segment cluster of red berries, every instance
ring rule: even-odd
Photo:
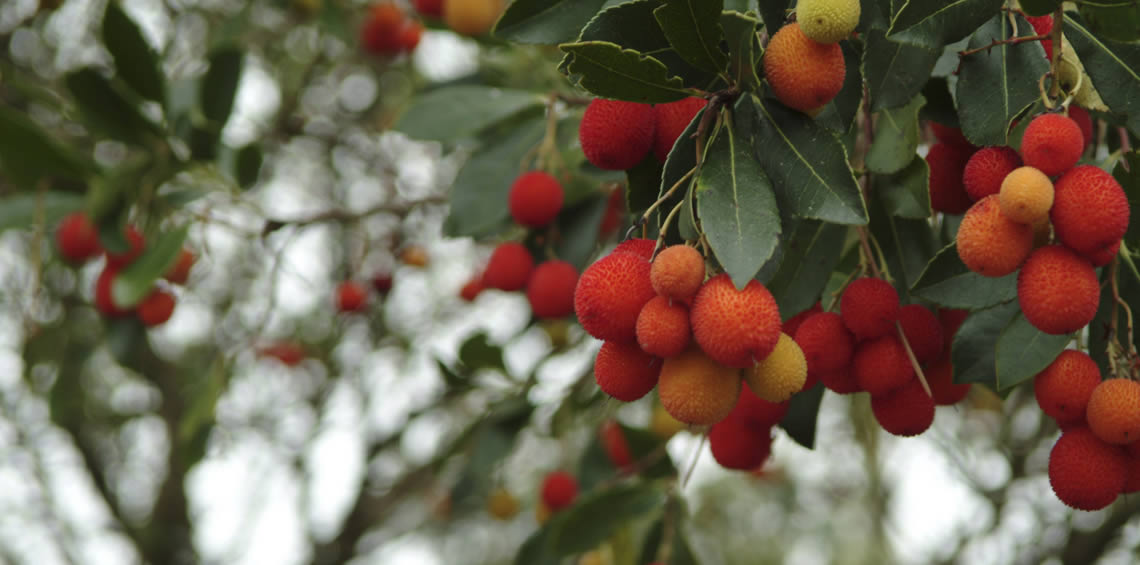
[[[392,2],[382,2],[372,6],[367,19],[360,32],[360,43],[367,52],[379,55],[392,55],[414,51],[420,40],[425,27],[419,20],[409,17],[400,6]]]
[[[1084,328],[1095,316],[1101,296],[1095,268],[1109,263],[1118,252],[1129,221],[1128,199],[1119,183],[1108,173],[1092,165],[1077,165],[1087,143],[1079,123],[1061,114],[1043,114],[1033,119],[1025,130],[1019,153],[1007,147],[987,147],[974,152],[964,167],[963,184],[968,197],[975,201],[966,212],[957,235],[957,251],[963,263],[974,272],[989,277],[1002,277],[1018,271],[1018,299],[1026,319],[1040,331],[1058,336]]]
[[[153,327],[165,323],[172,315],[176,302],[174,295],[167,289],[161,286],[154,288],[143,300],[133,307],[123,307],[115,303],[112,296],[112,289],[115,278],[122,270],[142,255],[145,247],[145,238],[134,226],[128,226],[125,236],[130,248],[122,253],[105,252],[99,239],[97,229],[85,213],[76,212],[64,217],[56,232],[56,241],[61,257],[74,264],[81,264],[94,259],[101,255],[105,255],[105,266],[96,281],[94,292],[94,305],[99,312],[108,318],[120,318],[134,313],[146,327]],[[194,253],[182,248],[174,264],[163,277],[169,284],[183,285],[188,281],[190,271],[195,261]]]
[[[693,118],[706,104],[704,99],[692,97],[675,102],[653,105],[605,99],[594,99],[587,107],[580,124],[579,138],[582,149],[588,161],[596,167],[607,170],[628,170],[640,163],[651,150],[660,162],[665,162],[677,139],[689,125]]]
[[[1103,380],[1098,366],[1087,354],[1074,350],[1065,350],[1045,369],[1035,377],[1034,389],[1037,402],[1043,412],[1054,419],[1063,431],[1050,453],[1048,474],[1053,490],[1061,501],[1074,508],[1089,511],[1103,508],[1115,501],[1118,495],[1140,491],[1140,383],[1122,378]]]

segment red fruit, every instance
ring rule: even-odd
[[[421,39],[424,29],[423,25],[419,22],[415,20],[409,20],[404,22],[398,30],[395,40],[399,50],[405,52],[412,52],[417,46]]]
[[[965,398],[971,387],[970,383],[954,384],[953,379],[953,366],[951,358],[948,354],[924,368],[924,374],[931,389],[931,395],[936,405],[953,405]]]
[[[1089,113],[1084,109],[1078,106],[1073,105],[1068,108],[1068,116],[1078,125],[1081,130],[1084,141],[1084,147],[1086,148],[1094,141],[1093,136],[1093,122]]]
[[[966,150],[971,153],[977,149],[963,134],[960,128],[950,126],[946,126],[937,122],[930,122],[931,130],[938,142],[944,144],[958,147]]]
[[[633,458],[628,443],[621,425],[611,419],[601,425],[600,436],[603,447],[614,466],[620,469],[627,469],[633,462]]]
[[[854,338],[844,324],[840,315],[829,312],[820,312],[804,320],[795,333],[794,339],[803,352],[807,361],[809,373],[822,373],[836,371],[848,365],[851,361],[854,351]]]
[[[873,396],[881,396],[900,388],[914,379],[914,370],[899,339],[894,335],[888,335],[871,340],[862,342],[857,346],[853,362],[854,376],[861,389],[865,390]]]
[[[1035,31],[1036,35],[1047,35],[1051,34],[1053,26],[1053,20],[1052,15],[1045,15],[1041,16],[1029,16],[1026,18]],[[1052,39],[1044,39],[1039,42],[1044,49],[1047,60],[1052,58]]]
[[[298,365],[307,357],[307,353],[301,345],[290,342],[279,342],[261,348],[258,353],[263,357],[272,357],[277,359],[287,366],[291,367]]]
[[[190,271],[194,264],[196,259],[193,253],[184,248],[180,250],[179,255],[175,263],[165,275],[164,278],[173,284],[184,285],[188,280]]]
[[[460,290],[460,297],[467,302],[473,302],[484,289],[485,288],[482,274],[477,274],[470,279]]]
[[[716,461],[723,467],[728,469],[748,471],[761,466],[769,457],[772,443],[771,428],[756,425],[743,418],[731,416],[712,426],[709,431],[708,438],[710,449]]]
[[[617,245],[611,254],[618,253],[631,253],[649,260],[653,259],[653,253],[656,247],[656,241],[652,239],[638,238],[631,238]]]
[[[168,292],[160,289],[156,289],[136,306],[136,314],[145,326],[152,327],[165,323],[172,315],[175,305],[175,298]]]
[[[638,317],[636,331],[638,343],[642,350],[650,354],[664,358],[674,357],[682,353],[688,346],[691,340],[689,309],[682,303],[674,303],[664,297],[656,296],[646,303]]]
[[[626,170],[635,166],[645,157],[653,143],[655,128],[654,113],[651,105],[598,98],[592,101],[586,109],[579,127],[579,140],[586,159],[595,166],[607,170]]]
[[[413,6],[417,13],[423,16],[435,18],[442,18],[443,6],[445,0],[413,0]]]
[[[141,233],[133,226],[128,226],[125,232],[125,237],[128,242],[129,248],[126,252],[118,253],[107,252],[107,266],[118,268],[128,265],[138,258],[142,253],[145,247],[145,240]]]
[[[845,63],[841,47],[837,44],[824,44],[811,40],[803,32],[797,22],[782,26],[771,37],[763,57],[763,69],[773,95],[787,107],[814,115],[833,99],[842,88],[846,71]]]
[[[1086,417],[1089,427],[1102,441],[1119,445],[1127,445],[1140,440],[1140,383],[1126,378],[1111,378],[1099,383],[1090,396],[1086,412]]]
[[[609,341],[635,342],[637,319],[644,305],[656,295],[650,282],[650,263],[641,256],[630,253],[612,253],[596,262],[584,271],[578,281],[574,296],[574,309],[580,323],[585,331],[596,338]]]
[[[989,195],[999,193],[1003,181],[1010,172],[1022,166],[1022,160],[1016,151],[1011,148],[1002,146],[982,148],[974,153],[967,161],[963,173],[962,180],[964,188],[971,199],[977,201]]]
[[[483,282],[486,287],[507,291],[517,291],[526,287],[534,267],[534,261],[529,251],[523,244],[515,242],[508,242],[499,245],[492,253],[483,276]]]
[[[821,303],[818,302],[811,307],[795,315],[783,322],[782,328],[782,332],[794,337],[801,324],[808,318],[817,313],[822,312]]]
[[[1050,483],[1057,497],[1065,504],[1079,510],[1092,511],[1106,507],[1115,500],[1124,487],[1127,476],[1127,461],[1124,451],[1097,438],[1087,427],[1074,427],[1064,432],[1053,447],[1050,454],[1048,472]]]
[[[689,125],[698,112],[707,105],[703,98],[691,97],[674,102],[656,105],[653,107],[656,126],[654,141],[654,154],[660,162],[664,163],[678,138]]]
[[[1111,246],[1100,250],[1086,256],[1095,267],[1100,267],[1109,265],[1119,252],[1122,241],[1119,240]]]
[[[362,28],[360,34],[360,41],[366,51],[375,54],[391,54],[400,50],[401,45],[398,35],[405,18],[402,8],[391,2],[384,2],[373,6],[369,17]]]
[[[1086,326],[1095,316],[1099,304],[1100,290],[1095,270],[1089,261],[1060,245],[1051,245],[1035,250],[1025,262],[1018,275],[1018,300],[1025,318],[1036,328],[1046,333],[1057,335],[1071,333]]]
[[[512,218],[521,225],[532,228],[539,228],[547,226],[556,218],[562,207],[564,195],[561,185],[553,176],[541,171],[530,171],[519,176],[513,183],[508,196],[508,205]]]
[[[873,413],[877,421],[884,430],[894,435],[908,437],[919,435],[928,429],[933,422],[935,411],[935,402],[925,391],[918,379],[912,379],[909,383],[894,391],[882,396],[872,396],[871,401]]]
[[[759,281],[751,280],[743,290],[737,290],[728,274],[721,274],[706,281],[695,297],[690,317],[695,340],[710,358],[728,367],[746,368],[767,357],[775,347],[780,335],[781,322],[778,307],[773,296]]]
[[[956,236],[956,247],[960,260],[973,272],[988,277],[1001,277],[1013,273],[1021,266],[1033,249],[1034,241],[1034,230],[1032,226],[1015,222],[1002,212],[999,195],[990,195],[973,204],[963,218]]]
[[[847,328],[860,340],[876,338],[896,331],[894,325],[900,310],[899,297],[893,286],[881,279],[866,277],[853,280],[843,292],[840,303],[842,319]]]
[[[1056,181],[1054,201],[1050,214],[1056,236],[1060,242],[1079,253],[1089,255],[1098,253],[1118,243],[1127,230],[1130,216],[1128,200],[1121,186],[1112,175],[1095,166],[1083,165],[1071,169]]]
[[[539,264],[534,270],[527,287],[526,293],[534,315],[540,318],[559,318],[570,315],[574,310],[574,294],[578,279],[578,273],[573,265],[565,261],[551,260]]]
[[[818,377],[825,387],[838,394],[850,394],[863,391],[855,377],[851,366],[846,366],[836,370],[820,373]]]
[[[930,148],[925,158],[929,167],[929,190],[931,206],[934,211],[950,214],[962,214],[969,208],[972,201],[963,184],[964,170],[972,153],[971,148],[943,143],[934,143]]]
[[[1127,476],[1125,484],[1121,492],[1127,494],[1140,491],[1140,441],[1128,445],[1125,449],[1126,454]]]
[[[83,262],[92,258],[99,254],[101,250],[97,229],[84,212],[75,212],[65,217],[61,222],[56,233],[56,241],[61,254],[66,260],[76,263]]]
[[[118,275],[119,269],[108,264],[101,273],[96,281],[94,293],[94,305],[99,312],[107,317],[121,317],[130,313],[132,309],[125,309],[118,306],[114,303],[112,296],[112,289],[114,278]]]
[[[378,273],[373,277],[372,282],[373,289],[381,296],[386,295],[391,289],[393,284],[393,280],[390,273]]]
[[[562,471],[556,471],[548,474],[544,479],[541,490],[542,501],[550,511],[556,512],[570,506],[576,498],[578,493],[578,485],[576,479],[569,473]]]
[[[594,370],[596,381],[602,391],[612,397],[625,402],[632,402],[642,397],[655,387],[662,368],[662,360],[644,352],[635,343],[623,343],[607,341],[603,344],[596,357]]]
[[[1042,411],[1059,423],[1067,424],[1084,422],[1086,408],[1094,390],[1101,381],[1101,372],[1096,363],[1085,353],[1074,350],[1064,350],[1055,360],[1037,375],[1034,380],[1034,390],[1037,402]]]
[[[676,300],[687,301],[694,297],[705,279],[705,266],[704,257],[694,248],[687,245],[680,244],[667,247],[659,252],[657,257],[653,259],[650,276],[653,287],[660,296]]]
[[[1084,149],[1084,138],[1079,126],[1075,121],[1061,114],[1042,114],[1032,120],[1024,133],[1021,145],[1021,155],[1025,165],[1035,167],[1049,176],[1055,176],[1065,172],[1077,164]]]
[[[789,409],[789,402],[774,403],[763,399],[756,395],[746,384],[742,389],[732,412],[732,416],[742,418],[756,426],[767,428],[774,426],[784,418]]]
[[[947,351],[948,351],[951,344],[956,333],[971,313],[968,310],[943,308],[939,310],[938,315],[943,330]]]
[[[346,281],[339,284],[336,295],[337,299],[337,307],[339,311],[344,313],[357,312],[367,309],[368,295],[367,289],[362,285],[356,282],[350,281]]]
[[[909,345],[919,363],[926,363],[938,359],[943,352],[944,342],[941,323],[934,313],[924,306],[916,304],[911,304],[901,308],[899,315],[899,322]]]

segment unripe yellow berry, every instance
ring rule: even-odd
[[[807,377],[807,362],[802,350],[796,342],[785,333],[781,333],[777,345],[770,355],[743,373],[748,387],[759,397],[770,402],[779,403],[786,401],[794,394],[803,388]]]
[[[514,496],[508,491],[502,488],[497,488],[490,493],[487,502],[487,510],[490,515],[496,519],[505,521],[514,517],[518,511],[518,503]]]
[[[860,19],[861,11],[859,0],[799,0],[796,9],[796,19],[805,35],[818,43],[835,43],[849,36],[858,24]]]
[[[1054,187],[1048,176],[1036,168],[1029,166],[1016,168],[1006,176],[1001,185],[999,196],[999,201],[1002,214],[1011,220],[1019,223],[1035,225],[1047,218],[1054,201]]]

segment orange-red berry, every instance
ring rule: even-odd
[[[258,354],[263,357],[271,357],[276,359],[290,367],[299,365],[307,356],[305,349],[299,344],[291,342],[285,341],[268,345],[259,349]]]
[[[961,223],[956,238],[957,250],[960,260],[972,271],[985,277],[1001,277],[1017,271],[1033,249],[1034,231],[1032,226],[1013,221],[1001,212],[1000,195],[990,195],[977,202],[967,211]]]
[[[585,111],[579,127],[579,138],[582,149],[588,161],[597,167],[606,170],[625,170],[635,167],[646,155],[654,142],[655,122],[653,109],[650,105],[616,100],[594,99]]]
[[[633,462],[633,457],[627,440],[624,432],[620,424],[613,420],[607,420],[601,427],[599,432],[602,445],[610,460],[618,469],[627,469]]]
[[[899,322],[906,338],[918,362],[925,363],[933,361],[939,358],[943,352],[944,340],[941,323],[934,313],[924,306],[917,304],[912,304],[902,307],[899,313]]]
[[[963,186],[972,200],[977,201],[991,194],[997,194],[1000,190],[1002,182],[1007,175],[1015,169],[1022,166],[1022,160],[1016,151],[1011,148],[1003,146],[981,148],[971,156],[966,163],[962,177]]]
[[[652,239],[640,238],[631,238],[617,245],[611,254],[618,253],[630,253],[642,257],[647,260],[651,260],[656,246],[656,241]]]
[[[110,317],[121,317],[130,313],[131,309],[127,308],[123,308],[115,304],[112,295],[112,288],[115,277],[119,274],[119,269],[108,264],[104,269],[96,280],[94,292],[94,305],[99,312],[105,316]]]
[[[116,268],[123,267],[131,263],[135,260],[143,253],[145,246],[145,240],[142,234],[133,226],[127,226],[125,233],[125,238],[129,246],[127,251],[119,253],[113,253],[109,251],[106,254],[108,266]]]
[[[929,123],[933,134],[938,142],[957,147],[965,150],[970,154],[978,149],[965,137],[960,128],[944,125],[933,121]]]
[[[1048,334],[1059,335],[1073,332],[1086,326],[1094,318],[1099,304],[1100,290],[1095,270],[1090,262],[1061,245],[1051,245],[1033,251],[1022,267],[1018,277],[1018,300],[1025,318],[1036,328]]]
[[[585,270],[578,281],[574,296],[574,309],[580,323],[585,331],[596,338],[611,341],[635,342],[637,319],[644,305],[656,295],[650,282],[650,264],[644,257],[630,253],[619,253],[615,252],[599,260]]]
[[[842,50],[838,44],[823,44],[812,40],[803,33],[798,23],[791,23],[783,26],[771,37],[763,58],[764,71],[773,95],[784,105],[802,112],[814,114],[831,101],[842,88],[846,71]]]
[[[357,312],[367,309],[368,300],[368,291],[362,284],[352,281],[344,281],[338,285],[336,292],[337,307],[339,311],[344,313]]]
[[[699,348],[691,347],[680,355],[665,360],[658,383],[658,394],[663,407],[675,420],[694,425],[712,425],[722,420],[731,413],[741,395],[742,381],[739,370],[727,367],[714,361]]]
[[[164,323],[169,320],[175,308],[175,297],[165,290],[157,289],[152,292],[137,305],[136,310],[136,314],[141,322],[148,327],[153,327]]]
[[[963,214],[970,206],[972,201],[963,184],[964,170],[972,153],[969,147],[945,143],[936,143],[931,145],[925,158],[929,168],[929,194],[932,210],[948,214]]]
[[[1066,424],[1084,422],[1087,405],[1094,389],[1101,383],[1101,372],[1095,361],[1086,353],[1068,349],[1061,352],[1056,359],[1036,376],[1034,382],[1034,390],[1037,403],[1043,412],[1058,422]]]
[[[1087,405],[1086,416],[1089,427],[1102,441],[1119,445],[1126,445],[1140,440],[1140,382],[1122,378],[1112,378],[1099,383],[1092,392]]]
[[[931,389],[931,395],[936,405],[952,405],[958,403],[968,394],[971,387],[971,383],[963,383],[957,384],[953,382],[953,366],[951,357],[947,354],[924,368],[924,374]]]
[[[459,294],[462,299],[468,302],[473,302],[482,292],[485,288],[482,273],[479,273],[468,280],[460,290]]]
[[[766,461],[770,454],[772,440],[770,427],[760,426],[734,414],[713,425],[709,431],[708,438],[710,450],[718,464],[727,469],[747,471],[759,467]]]
[[[845,366],[837,370],[818,373],[819,381],[828,389],[838,394],[851,394],[862,391],[851,366]]]
[[[682,303],[672,302],[662,296],[656,296],[646,303],[639,315],[636,328],[637,340],[641,349],[650,354],[664,358],[673,357],[682,353],[689,346],[691,339],[691,327],[688,307]]]
[[[676,300],[687,301],[694,297],[705,279],[705,265],[703,256],[695,248],[682,244],[670,246],[662,250],[653,261],[650,274],[653,287],[660,296]]]
[[[1035,167],[1049,176],[1059,175],[1076,165],[1084,149],[1084,137],[1078,124],[1068,117],[1060,114],[1042,114],[1033,119],[1025,130],[1021,143],[1021,155],[1025,165]]]
[[[1054,202],[1050,214],[1056,236],[1060,242],[1081,254],[1094,254],[1116,244],[1128,229],[1130,215],[1128,200],[1121,186],[1112,175],[1095,166],[1083,165],[1071,169],[1056,181]]]
[[[183,285],[188,281],[190,272],[196,260],[195,255],[189,250],[184,248],[180,250],[179,255],[175,263],[164,276],[165,279],[173,284]]]
[[[801,348],[807,361],[809,373],[822,373],[836,371],[850,364],[854,351],[854,338],[845,325],[840,315],[830,312],[819,312],[809,317],[802,322],[793,337]]]
[[[643,351],[634,343],[608,341],[603,344],[596,357],[594,370],[596,382],[601,390],[612,397],[625,402],[632,402],[642,397],[654,388],[662,371],[662,360]]]
[[[508,196],[508,207],[512,217],[518,224],[532,228],[539,228],[547,226],[556,218],[562,207],[564,195],[563,188],[557,179],[543,171],[530,171],[519,176],[513,183]]]
[[[574,476],[564,471],[555,471],[548,474],[544,479],[541,489],[541,500],[551,512],[557,512],[573,504],[578,495],[578,484]]]
[[[695,341],[712,359],[726,366],[741,368],[749,367],[768,356],[775,347],[781,332],[781,322],[778,307],[773,296],[759,281],[750,280],[743,290],[738,290],[726,273],[707,280],[695,297],[690,317]]]

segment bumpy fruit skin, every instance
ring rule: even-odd
[[[1075,105],[1071,105],[1068,109],[1068,116],[1075,122],[1076,122],[1081,130],[1084,141],[1085,149],[1093,142],[1093,122],[1089,113],[1084,109]]]
[[[462,299],[468,302],[472,302],[481,294],[485,287],[482,274],[481,273],[472,277],[461,289],[459,294]]]
[[[624,402],[632,402],[644,396],[657,385],[663,366],[661,359],[644,352],[635,343],[615,342],[608,341],[603,344],[596,357],[594,370],[596,382],[601,390],[610,396]]]
[[[544,319],[565,317],[574,312],[574,296],[578,279],[578,274],[576,268],[568,262],[559,260],[551,260],[539,264],[534,270],[527,284],[526,294],[533,313],[536,317]]]
[[[338,285],[336,292],[336,301],[338,311],[345,313],[358,312],[366,309],[368,302],[368,293],[366,288],[362,285],[356,282],[350,281],[344,281]]]
[[[747,471],[762,466],[770,454],[772,440],[770,427],[759,426],[734,414],[711,427],[708,436],[710,450],[718,464],[727,469]]]
[[[195,255],[189,250],[184,248],[180,250],[179,255],[175,263],[164,276],[165,279],[173,284],[184,285],[188,281],[190,272],[196,260]]]
[[[130,264],[142,254],[145,248],[145,240],[142,234],[133,226],[128,226],[125,232],[125,237],[130,248],[126,251],[121,253],[113,253],[109,251],[106,253],[107,263],[108,267],[120,268]]]
[[[620,424],[613,420],[609,420],[601,426],[599,431],[600,437],[603,447],[612,463],[619,469],[627,469],[633,462],[633,458],[623,430]]]
[[[759,281],[751,280],[743,290],[737,290],[728,274],[722,274],[708,280],[696,295],[691,312],[691,321],[695,341],[713,359],[726,366],[740,368],[750,367],[767,357],[776,346],[781,332],[781,320],[777,304],[773,296]]]
[[[924,368],[924,374],[930,387],[933,400],[936,405],[953,405],[965,398],[971,387],[971,383],[953,384],[953,366],[951,358],[948,354]]]
[[[1101,382],[1101,372],[1095,361],[1086,353],[1068,349],[1061,352],[1055,360],[1037,375],[1034,380],[1034,389],[1036,400],[1042,411],[1060,424],[1077,424],[1085,421],[1086,408],[1094,391]]]
[[[414,0],[413,5],[416,12],[425,17],[438,18],[442,18],[444,0]]]
[[[502,0],[443,0],[442,17],[445,24],[454,31],[460,34],[471,36],[477,36],[485,34],[489,31],[497,20],[502,11]]]
[[[691,331],[688,307],[680,303],[672,303],[664,297],[656,296],[646,303],[639,314],[636,327],[637,341],[642,350],[650,354],[664,358],[674,357],[685,351],[691,342]]]
[[[631,253],[614,252],[599,260],[585,270],[579,279],[574,296],[574,306],[579,322],[585,331],[596,338],[611,341],[635,342],[637,319],[644,305],[655,296],[649,277],[650,263],[642,257]]]
[[[1082,254],[1094,254],[1116,244],[1127,230],[1130,216],[1128,201],[1121,186],[1112,175],[1095,166],[1083,165],[1074,168],[1060,177],[1055,184],[1055,199],[1050,215],[1057,238],[1060,242]]]
[[[571,505],[577,497],[578,491],[578,483],[572,475],[564,471],[555,471],[548,474],[544,479],[541,489],[541,501],[553,512],[557,512]]]
[[[1018,276],[1018,298],[1023,314],[1032,325],[1043,332],[1055,335],[1067,334],[1082,328],[1092,321],[1098,307],[1100,290],[1095,271],[1090,262],[1061,245],[1051,245],[1035,250],[1025,262]]]
[[[931,206],[934,211],[950,214],[963,214],[970,206],[972,201],[963,184],[964,171],[972,152],[971,146],[954,145],[946,143],[934,143],[925,157],[930,171],[929,182],[929,191]]]
[[[820,382],[828,389],[838,394],[851,394],[863,391],[856,379],[852,367],[846,366],[836,370],[818,373]]]
[[[1122,241],[1118,240],[1117,242],[1110,246],[1102,249],[1086,256],[1095,267],[1100,267],[1109,265],[1119,252]]]
[[[918,379],[914,379],[895,391],[881,396],[872,396],[871,401],[872,410],[876,420],[885,431],[894,435],[906,437],[916,436],[927,430],[933,422],[935,411],[935,402],[925,391]]]
[[[990,195],[975,203],[966,213],[960,225],[957,235],[957,251],[961,260],[971,271],[987,277],[1001,277],[1014,272],[1022,265],[1033,249],[1034,233],[1032,226],[1012,221],[1001,212],[1000,195]]]
[[[999,193],[1003,181],[1010,172],[1022,166],[1022,159],[1014,149],[1003,146],[994,146],[981,148],[969,158],[965,166],[962,177],[963,186],[971,199],[977,201],[991,194]]]
[[[653,147],[656,158],[661,162],[665,162],[676,141],[688,126],[699,111],[706,106],[706,102],[703,98],[691,97],[674,102],[654,105],[654,112],[656,127]]]
[[[786,334],[781,333],[776,346],[766,358],[744,372],[744,378],[750,389],[759,397],[770,402],[778,403],[786,401],[803,388],[807,380],[808,366],[802,350],[792,338]]]
[[[944,125],[933,121],[929,123],[931,131],[938,142],[965,150],[968,156],[978,149],[965,137],[960,128]]]
[[[1124,487],[1127,474],[1125,453],[1119,448],[1101,441],[1087,428],[1078,426],[1065,430],[1051,450],[1048,467],[1049,481],[1058,499],[1067,505],[1078,510],[1093,511],[1106,507],[1115,500]]]
[[[1047,219],[1054,200],[1054,187],[1049,178],[1042,172],[1034,167],[1024,166],[1011,171],[1002,182],[999,197],[999,202],[1002,214],[1011,220],[1025,224],[1034,224]]]
[[[853,374],[860,388],[868,392],[873,396],[881,396],[900,388],[914,380],[915,373],[901,342],[895,335],[888,335],[860,343],[857,347],[853,361]]]
[[[712,425],[726,418],[736,405],[742,388],[739,370],[727,367],[716,362],[698,348],[693,347],[678,356],[665,360],[658,383],[658,393],[662,405],[669,414],[678,420],[693,425]]]
[[[1033,119],[1025,130],[1022,140],[1021,153],[1024,164],[1039,169],[1048,176],[1056,176],[1075,166],[1084,150],[1084,138],[1078,124],[1068,117],[1060,114],[1043,114]]]
[[[833,99],[842,88],[846,70],[842,51],[838,44],[825,44],[814,41],[804,34],[799,23],[791,23],[780,28],[771,38],[763,57],[764,70],[773,94],[785,106],[807,113],[815,113]]]
[[[899,322],[914,354],[919,363],[926,363],[936,360],[943,353],[944,339],[941,323],[935,314],[923,305],[911,304],[902,307],[899,313]]]
[[[698,250],[687,245],[680,244],[667,247],[661,251],[653,261],[650,275],[653,287],[660,296],[676,300],[687,301],[695,296],[705,279],[705,266],[704,259]]]
[[[157,289],[153,291],[136,306],[136,314],[141,322],[148,327],[154,327],[163,324],[171,318],[175,307],[175,297],[165,290]]]
[[[61,222],[56,233],[56,241],[61,255],[67,260],[74,263],[84,262],[98,255],[101,251],[97,229],[86,214],[82,212],[75,212],[65,217]]]
[[[1033,28],[1037,35],[1047,35],[1052,32],[1053,24],[1053,20],[1052,15],[1045,15],[1041,16],[1030,16],[1026,18]],[[1045,52],[1045,56],[1048,60],[1052,58],[1052,39],[1044,39],[1039,41]]]
[[[553,176],[541,171],[529,171],[519,176],[513,183],[508,196],[508,207],[512,217],[518,224],[532,228],[541,228],[547,226],[556,218],[562,207],[564,195],[562,186]]]
[[[626,170],[632,168],[642,160],[653,145],[655,130],[655,118],[652,106],[631,102],[602,99],[595,99],[588,106],[583,115],[579,129],[579,140],[586,159],[595,166],[607,170]]]
[[[487,511],[493,518],[503,521],[509,520],[518,514],[518,501],[510,492],[502,488],[497,488],[489,494],[487,502]]]
[[[819,312],[804,320],[794,334],[795,341],[799,344],[807,362],[809,373],[822,373],[838,370],[850,364],[854,351],[854,338],[845,325],[840,315],[832,312]]]
[[[94,292],[94,305],[101,314],[107,317],[122,317],[130,313],[132,309],[125,309],[118,306],[113,301],[111,292],[114,279],[118,274],[120,269],[109,264],[104,269],[96,280]]]
[[[617,245],[611,254],[618,253],[630,253],[642,257],[648,261],[652,259],[656,245],[656,241],[652,239],[640,238],[631,238]]]
[[[783,322],[782,329],[783,332],[795,337],[799,327],[805,320],[817,313],[822,312],[822,304],[818,302],[809,308],[796,314]]]
[[[800,0],[796,7],[796,18],[804,34],[812,40],[822,43],[836,43],[847,37],[853,32],[859,21],[861,12],[859,0]]]
[[[1119,378],[1112,378],[1099,383],[1089,398],[1086,415],[1089,427],[1102,441],[1119,445],[1126,445],[1140,440],[1140,382]]]
[[[515,291],[523,289],[529,280],[534,268],[534,261],[528,249],[520,243],[514,242],[508,242],[499,245],[492,253],[488,261],[483,277],[483,284],[487,287],[507,291]]]
[[[900,309],[899,299],[896,289],[884,280],[870,277],[864,277],[852,281],[843,292],[840,303],[842,320],[848,329],[860,340],[876,338],[893,332]]]

